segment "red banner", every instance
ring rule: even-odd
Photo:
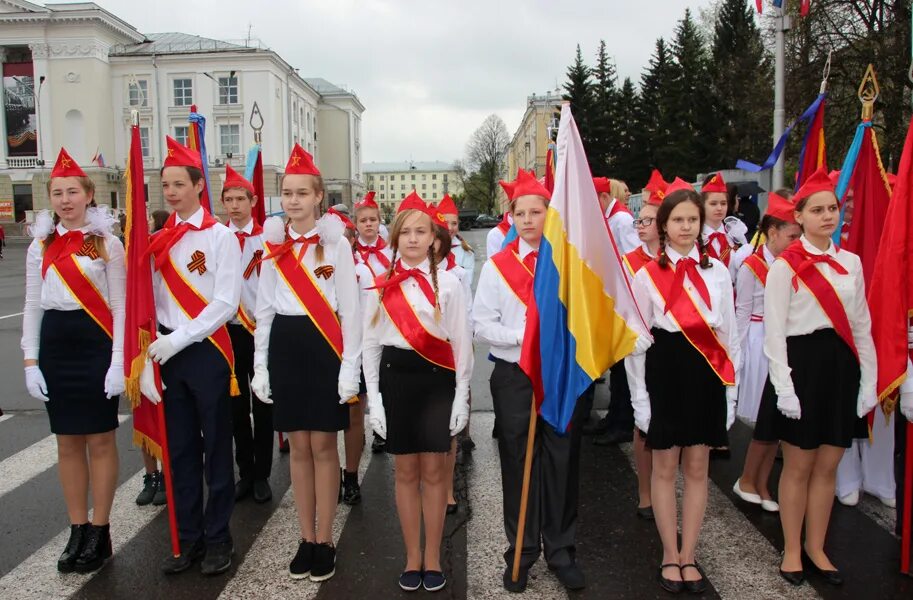
[[[878,248],[884,227],[890,199],[890,191],[879,153],[877,140],[873,127],[866,127],[863,139],[851,181],[853,192],[853,212],[847,240],[843,247],[861,257],[865,282],[869,284],[875,269]]]

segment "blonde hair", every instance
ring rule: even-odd
[[[610,179],[610,193],[612,197],[616,199],[620,202],[625,203],[624,196],[625,198],[625,190],[626,184],[621,180],[614,179]]]

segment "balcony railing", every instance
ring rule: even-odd
[[[35,168],[37,165],[37,157],[7,157],[6,162],[8,168],[20,168],[24,169],[29,168]]]

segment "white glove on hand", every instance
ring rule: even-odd
[[[792,419],[801,419],[801,407],[797,395],[793,392],[782,395],[778,395],[777,405],[778,410],[786,417]]]
[[[645,433],[648,433],[651,416],[650,400],[648,395],[645,391],[642,397],[637,400],[637,402],[633,403],[634,418],[636,427]]]
[[[273,404],[271,397],[271,392],[269,380],[269,375],[267,367],[263,365],[258,365],[254,367],[254,375],[250,384],[251,390],[260,401],[266,404]]]
[[[112,361],[105,378],[104,389],[107,398],[110,399],[125,393],[125,384],[124,367],[122,362],[118,362]]]
[[[160,336],[148,346],[148,354],[152,360],[160,364],[164,364],[178,352],[170,338],[171,334]]]
[[[638,335],[632,355],[640,355],[645,353],[653,344],[653,340],[649,336],[643,335]]]
[[[748,227],[737,217],[732,216],[724,218],[724,223],[727,234],[736,242],[741,245],[745,245],[748,243],[747,236]]]
[[[908,331],[908,349],[913,349],[913,328],[909,328]]]
[[[360,386],[358,382],[353,382],[340,380],[338,383],[339,404],[346,404],[354,397],[358,395]]]
[[[369,422],[373,431],[382,438],[386,439],[386,417],[381,394],[368,394],[368,400]]]
[[[48,403],[47,390],[47,385],[39,366],[29,366],[24,369],[26,381],[26,387],[29,393],[33,398],[42,400]]]
[[[908,393],[902,393],[900,396],[900,408],[901,412],[909,421],[913,422],[913,391]]]
[[[727,432],[733,425],[735,420],[737,399],[738,395],[738,388],[735,386],[727,386],[726,391],[727,411],[726,426]]]
[[[450,418],[450,435],[455,436],[465,428],[468,424],[470,407],[467,396],[462,398],[453,400]]]
[[[147,357],[139,381],[141,393],[154,404],[161,403],[161,397],[155,384],[155,378],[154,367],[150,359]],[[164,391],[164,384],[162,388]]]
[[[877,406],[878,402],[877,394],[871,391],[865,392],[861,389],[857,398],[857,416],[863,418]]]

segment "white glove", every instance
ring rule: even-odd
[[[268,368],[264,365],[258,365],[254,367],[254,375],[250,384],[251,389],[257,398],[262,402],[266,404],[273,404],[271,397]]]
[[[150,359],[147,357],[139,381],[141,394],[154,404],[161,403],[161,397],[155,384],[155,378],[154,367]],[[164,384],[162,388],[164,391]]]
[[[783,395],[778,395],[777,402],[777,408],[785,417],[792,419],[801,419],[801,409],[800,402],[794,391]]]
[[[47,403],[50,400],[47,396],[48,391],[46,382],[38,366],[29,366],[24,369],[26,381],[26,387],[29,393],[33,398],[42,400]]]
[[[877,406],[878,402],[877,394],[870,390],[866,393],[861,388],[857,398],[857,416],[863,418]]]
[[[737,399],[738,395],[737,386],[728,386],[726,389],[727,413],[726,427],[727,431],[733,426],[735,420]]]
[[[642,396],[632,403],[635,423],[636,427],[645,433],[648,433],[651,416],[650,400],[647,393],[643,392]]]
[[[469,413],[470,409],[468,400],[468,396],[457,398],[453,401],[450,418],[450,435],[455,436],[467,426],[469,418]]]
[[[108,399],[121,395],[125,392],[125,384],[124,367],[122,362],[112,361],[105,377],[104,390]]]
[[[382,438],[386,439],[386,418],[381,393],[375,394],[368,394],[368,400],[369,422],[373,431]]]
[[[908,349],[913,349],[913,327],[912,327],[908,329]]]
[[[638,335],[632,355],[640,355],[645,353],[653,344],[653,340],[647,335]]]
[[[727,234],[736,242],[741,245],[745,245],[748,243],[747,236],[748,227],[737,217],[732,216],[724,218],[724,223]]]
[[[178,352],[170,338],[170,334],[160,336],[148,346],[148,355],[156,362],[160,364],[164,364]]]
[[[360,386],[358,381],[355,382],[339,380],[338,385],[339,404],[346,404],[354,397],[358,395]]]
[[[913,422],[913,391],[908,393],[902,393],[900,396],[900,408],[901,412],[907,419],[909,421]]]

